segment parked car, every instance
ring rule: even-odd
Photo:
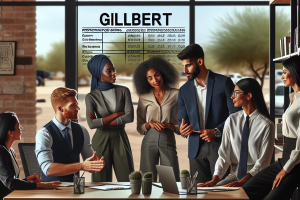
[[[282,115],[284,112],[284,85],[282,82],[280,83],[275,84],[275,115]]]
[[[238,73],[229,73],[229,76],[232,80],[235,85],[236,83],[237,82],[244,77],[240,76],[242,75]]]
[[[283,70],[281,69],[277,69],[279,70],[275,70],[275,83],[282,83],[281,77],[283,73]]]
[[[36,70],[36,85],[38,86],[42,86],[40,85],[44,86],[44,79],[49,78],[47,79],[52,79],[53,77],[53,72],[47,72],[43,70]]]

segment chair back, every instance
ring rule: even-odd
[[[42,175],[42,171],[37,160],[35,153],[35,143],[19,143],[18,146],[22,163],[24,172],[25,173],[25,177],[27,177],[35,173],[37,173],[40,178]]]

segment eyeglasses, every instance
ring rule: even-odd
[[[233,91],[232,93],[232,97],[233,95],[236,99],[237,95],[238,94],[244,94],[244,92],[237,91]]]

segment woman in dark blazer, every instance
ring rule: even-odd
[[[18,178],[20,173],[20,171],[16,160],[16,156],[13,149],[11,147],[14,141],[21,139],[22,130],[22,126],[21,126],[17,117],[15,113],[11,112],[4,112],[0,114],[0,166],[0,199],[2,199],[11,192],[15,190],[30,190],[39,188],[50,189],[55,189],[60,182],[45,183],[41,183],[41,179],[36,173],[22,180]]]

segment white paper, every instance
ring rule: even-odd
[[[153,185],[158,187],[162,188],[162,184],[159,182],[157,183],[152,183]]]
[[[58,186],[65,187],[73,186],[75,184],[72,182],[60,182],[62,183]]]
[[[89,186],[88,188],[96,189],[101,190],[119,190],[126,189],[130,189],[130,186],[126,186],[114,185],[104,185],[102,186]]]
[[[233,191],[241,189],[238,187],[228,187],[218,186],[216,187],[197,187],[197,190],[208,191]]]

